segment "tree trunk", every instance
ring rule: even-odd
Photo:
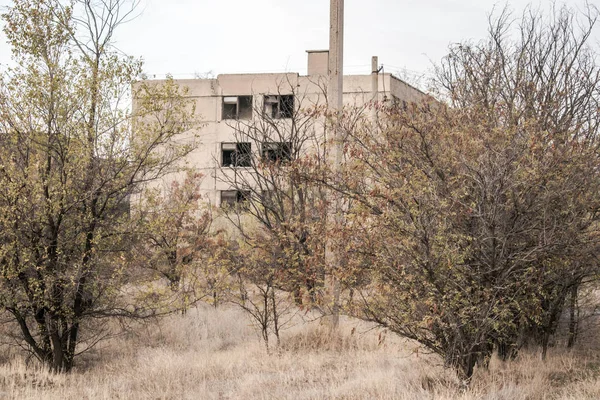
[[[542,352],[541,357],[542,361],[545,361],[547,357],[547,352],[549,344],[550,338],[550,334],[548,331],[544,331],[542,337],[541,344],[542,348]]]
[[[301,285],[294,284],[293,290],[292,290],[294,302],[296,306],[301,307],[302,307],[303,303],[302,292],[300,286]]]
[[[569,306],[569,330],[567,347],[572,348],[576,342],[577,336],[578,327],[579,311],[577,302],[578,296],[578,283],[571,288]]]
[[[278,318],[279,318],[278,312],[279,312],[276,306],[276,300],[275,291],[272,287],[270,296],[271,300],[271,310],[273,321],[273,329],[276,339],[277,343],[276,344],[278,349],[280,346],[280,339],[279,326],[279,322]]]
[[[460,358],[459,364],[457,366],[458,373],[464,387],[467,388],[470,384],[474,372],[474,368],[477,361],[477,354],[470,354]]]

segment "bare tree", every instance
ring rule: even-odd
[[[246,149],[235,153],[236,159],[232,168],[226,163],[221,163],[221,177],[232,189],[241,195],[239,207],[231,207],[225,215],[245,240],[272,254],[272,267],[277,279],[275,287],[294,293],[296,303],[301,305],[305,296],[313,306],[318,303],[324,275],[324,248],[326,200],[323,187],[305,180],[305,170],[317,171],[325,166],[325,150],[323,133],[318,121],[319,111],[314,108],[319,99],[312,99],[305,93],[300,93],[292,82],[283,82],[276,93],[267,94],[253,106],[254,119],[236,121],[233,125],[236,143],[246,143]],[[249,217],[259,224],[248,224]],[[257,242],[254,237],[265,239]]]

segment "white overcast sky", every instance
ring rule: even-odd
[[[195,73],[278,72],[286,71],[306,73],[306,49],[327,49],[329,37],[329,0],[141,0],[137,18],[122,27],[117,36],[117,46],[127,54],[144,58],[146,72],[149,76],[164,77],[168,72],[179,78],[192,77]],[[344,59],[345,73],[369,73],[371,56],[377,55],[386,72],[408,71],[406,76],[425,74],[446,52],[449,44],[468,40],[477,41],[485,36],[488,16],[494,8],[502,9],[506,3],[518,17],[530,1],[524,0],[501,1],[487,0],[345,0],[345,44]],[[10,51],[5,41],[4,33],[0,33],[0,63],[4,64],[10,59]],[[570,7],[584,9],[585,0],[566,0]],[[548,0],[538,0],[531,3],[536,7],[547,8],[552,3]],[[11,0],[0,0],[0,9],[10,5]],[[597,48],[600,37],[598,25],[594,38]],[[600,0],[588,0],[590,4],[600,7]]]

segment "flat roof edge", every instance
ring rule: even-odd
[[[281,76],[290,75],[300,76],[301,75],[297,72],[265,72],[255,73],[250,72],[246,73],[229,73],[219,74],[217,75],[217,79],[221,78],[219,77],[240,76],[262,76],[277,75]]]

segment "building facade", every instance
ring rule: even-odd
[[[189,140],[197,140],[197,148],[187,157],[186,164],[202,173],[204,177],[201,187],[201,196],[215,206],[239,202],[244,199],[244,193],[233,189],[227,170],[248,168],[252,156],[273,159],[290,156],[291,146],[279,131],[277,138],[258,141],[243,138],[244,129],[252,129],[257,120],[266,120],[283,127],[293,116],[295,112],[325,105],[328,79],[328,51],[308,51],[308,72],[306,76],[295,73],[223,74],[213,79],[196,79],[176,80],[177,85],[188,88],[188,95],[195,103],[196,111],[202,123],[189,133]],[[343,105],[362,106],[387,99],[411,102],[418,101],[427,95],[390,74],[377,74],[376,82],[371,75],[346,75],[343,81]],[[319,123],[310,126],[318,136]]]

